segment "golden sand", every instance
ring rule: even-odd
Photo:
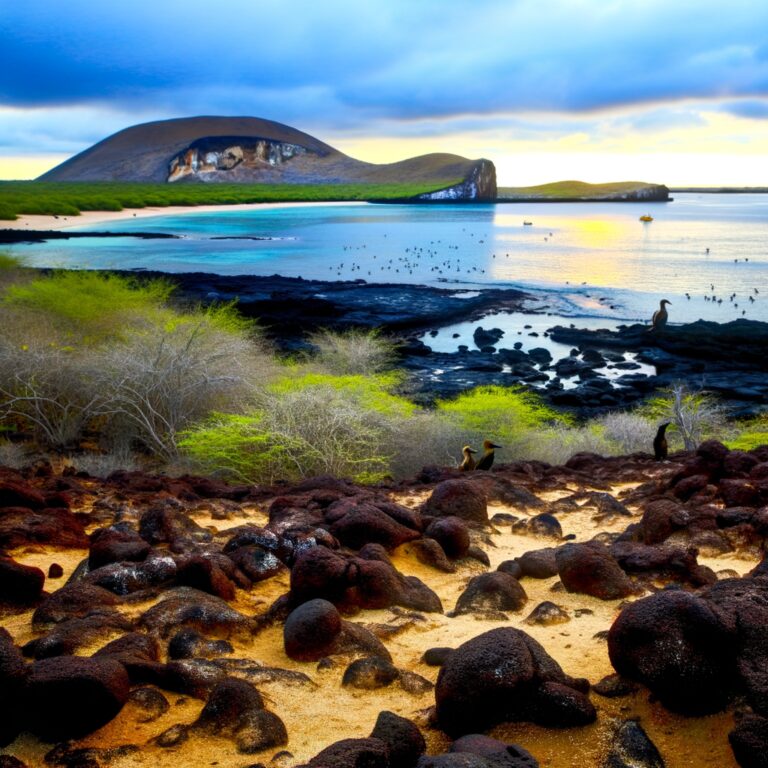
[[[593,684],[612,671],[605,641],[595,635],[608,629],[618,612],[620,603],[554,590],[558,578],[540,580],[524,578],[521,582],[529,598],[525,607],[505,620],[425,614],[414,617],[402,609],[365,610],[350,620],[368,626],[383,639],[398,668],[412,671],[434,682],[439,669],[422,664],[421,656],[429,647],[457,645],[490,629],[503,626],[519,627],[538,640],[572,677],[587,677]],[[267,665],[302,672],[311,678],[312,684],[265,683],[258,686],[271,710],[282,718],[289,733],[288,756],[276,763],[281,766],[299,765],[338,739],[369,736],[380,710],[390,710],[420,725],[431,753],[444,751],[450,743],[444,734],[430,725],[430,709],[434,704],[434,692],[410,694],[397,683],[375,691],[341,688],[341,678],[349,659],[337,657],[332,668],[320,672],[315,663],[294,662],[284,654],[281,626],[273,626],[246,642],[234,638],[234,657],[255,660]],[[526,747],[544,767],[567,768],[599,766],[607,748],[614,719],[638,718],[661,752],[668,768],[702,766],[737,767],[726,738],[734,723],[730,712],[695,719],[678,716],[649,701],[647,690],[611,700],[592,693],[590,698],[598,711],[598,722],[587,727],[555,730],[524,723],[502,724],[489,734]],[[268,764],[279,748],[252,755],[239,755],[232,740],[192,737],[179,747],[164,749],[149,742],[173,724],[194,722],[204,702],[166,691],[170,711],[151,723],[139,723],[130,703],[111,723],[79,742],[80,746],[110,747],[135,743],[141,750],[112,761],[114,768],[200,766],[242,767],[260,761]],[[486,570],[478,561],[464,560],[452,575],[419,563],[405,544],[391,556],[395,566],[404,574],[417,576],[437,592],[449,613],[471,577]],[[557,544],[551,540],[512,533],[510,526],[497,526],[488,533],[474,534],[475,542],[488,553],[493,567],[526,551]],[[630,521],[627,517],[599,523],[593,519],[594,510],[586,506],[577,511],[559,515],[564,534],[574,534],[579,541],[588,540],[599,531],[622,531]],[[238,595],[232,606],[247,614],[260,613],[290,586],[287,571]],[[64,566],[65,578],[48,583],[49,590],[61,584],[87,552],[83,551],[29,551],[16,552],[17,560],[46,569],[52,561]],[[210,508],[202,507],[192,515],[198,523],[220,531],[246,522],[266,524],[266,515],[254,506],[227,520],[214,520]],[[567,611],[571,621],[547,627],[527,625],[523,620],[544,599],[554,602]],[[41,766],[49,746],[25,734],[6,750],[33,766]],[[732,555],[700,559],[715,570],[732,569],[743,575],[755,565],[756,560]],[[2,621],[20,645],[33,637],[30,626],[31,611]],[[491,505],[489,515],[505,511],[521,516],[526,513],[501,505]],[[412,507],[421,500],[416,495],[396,499]],[[131,606],[130,615],[142,613],[152,602]],[[79,651],[85,656],[106,643]]]

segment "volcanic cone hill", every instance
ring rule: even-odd
[[[105,139],[41,176],[42,181],[210,182],[288,184],[360,184],[433,183],[437,191],[419,196],[424,199],[460,199],[481,200],[494,199],[497,191],[495,167],[489,160],[470,160],[453,154],[437,153],[381,165],[356,160],[311,136],[292,127],[260,118],[208,116],[167,120],[142,124],[125,129]]]

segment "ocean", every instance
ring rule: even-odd
[[[431,284],[466,292],[489,286],[521,288],[535,296],[529,306],[560,317],[617,323],[648,320],[662,298],[670,300],[670,324],[703,319],[724,322],[742,317],[768,321],[768,194],[676,194],[670,203],[538,203],[458,205],[350,204],[197,212],[111,222],[111,231],[154,231],[182,235],[179,240],[81,239],[9,246],[7,250],[24,258],[30,265],[66,268],[108,268],[291,276],[322,279]],[[649,213],[654,221],[645,223],[638,218]]]

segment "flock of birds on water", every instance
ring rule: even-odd
[[[441,240],[430,240],[428,247],[416,245],[405,247],[403,256],[378,259],[377,255],[373,254],[368,265],[372,269],[367,269],[366,276],[373,277],[377,265],[379,273],[386,272],[411,276],[428,260],[441,259],[430,265],[429,272],[437,276],[438,282],[448,282],[448,275],[480,275],[486,273],[486,269],[478,266],[467,266],[458,254],[446,259],[440,249],[443,245]],[[710,291],[703,294],[703,300],[721,306],[726,299],[736,311],[739,307],[738,294],[734,292],[726,297],[716,295],[714,284],[710,284]],[[345,266],[352,273],[362,273],[365,265],[359,261],[354,260],[329,266],[329,271],[335,271],[338,277],[342,277]],[[672,304],[667,300],[663,300],[660,308],[653,316],[651,330],[665,327],[667,320],[667,314],[663,303]],[[352,254],[356,251],[367,251],[367,244],[357,246],[343,245],[343,251]],[[760,293],[758,287],[753,287],[753,292],[744,299],[751,305],[755,303]],[[467,233],[478,244],[485,244],[486,233],[481,239],[473,232]],[[451,251],[460,251],[459,245],[448,244],[444,247]],[[749,257],[741,259],[735,258],[733,263],[749,262]],[[544,242],[555,236],[550,230],[548,235],[544,236]],[[693,297],[687,291],[684,295],[689,302]],[[502,258],[509,259],[513,257],[507,251]],[[747,310],[742,307],[741,316],[746,316]],[[497,253],[491,253],[491,259],[497,259]],[[710,255],[710,248],[705,248],[705,254]],[[523,226],[530,226],[531,222],[526,221]],[[610,309],[616,309],[615,305],[610,305]],[[467,228],[462,228],[462,232],[467,232]],[[565,285],[570,285],[570,281],[565,281]],[[586,280],[581,286],[587,285]]]

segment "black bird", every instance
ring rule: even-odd
[[[483,444],[484,453],[480,460],[476,464],[475,470],[490,470],[493,464],[495,456],[494,449],[503,447],[502,446],[495,444],[488,440],[485,440]]]
[[[671,422],[667,422],[660,425],[653,441],[654,454],[657,461],[661,461],[666,459],[668,455],[668,445],[665,434],[667,428]]]
[[[460,471],[473,471],[476,467],[476,463],[472,455],[477,452],[468,445],[463,447],[462,451],[464,458],[459,467]]]

